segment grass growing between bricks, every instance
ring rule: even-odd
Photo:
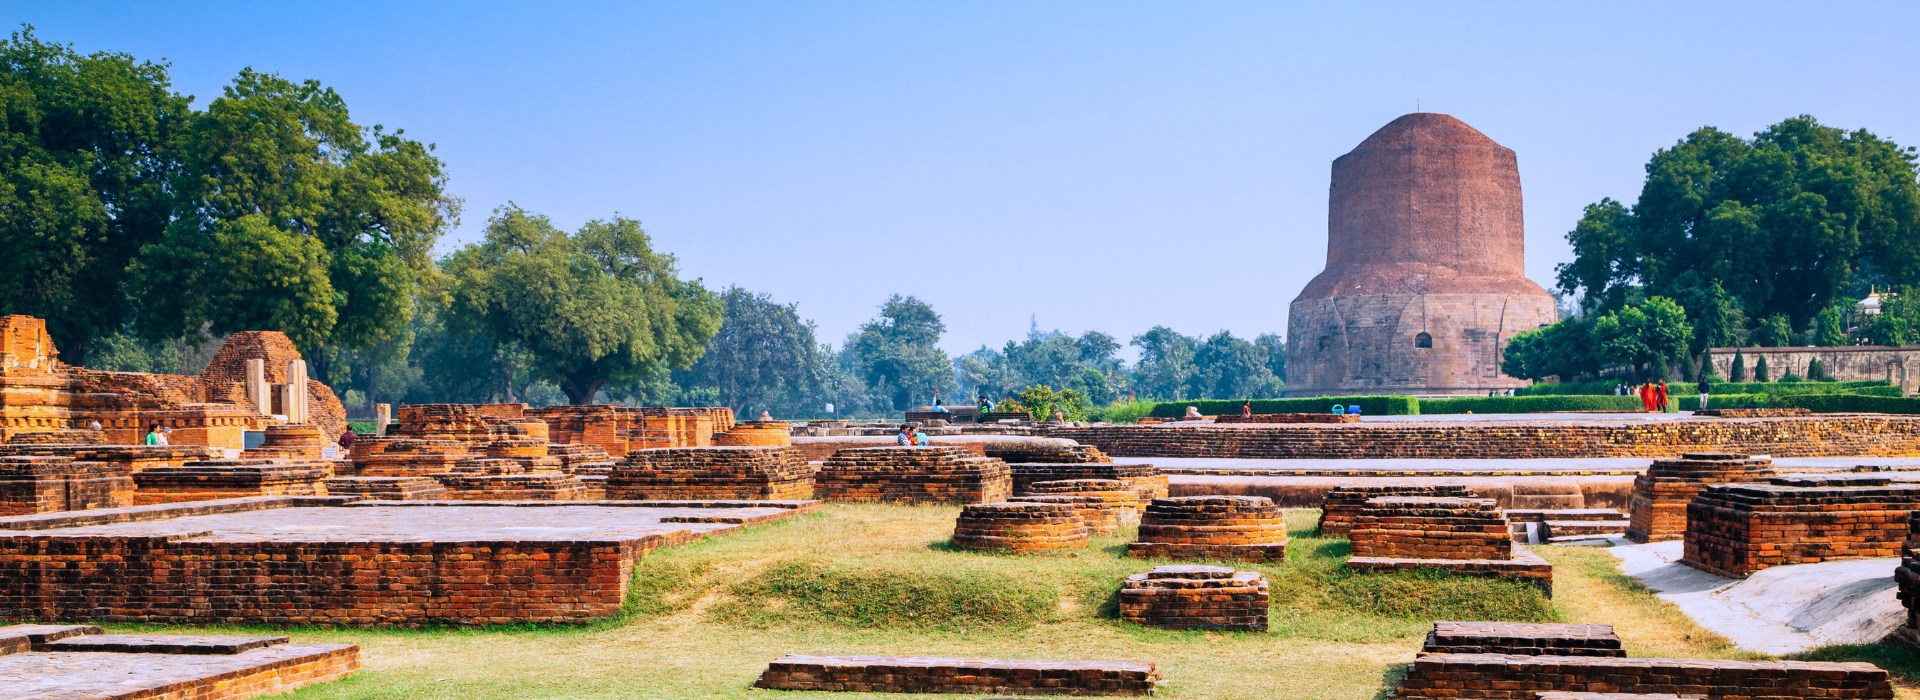
[[[748,687],[769,661],[787,652],[1154,661],[1165,677],[1160,698],[1377,698],[1392,683],[1434,619],[1614,622],[1633,655],[1739,657],[1730,646],[1613,570],[1605,552],[1572,548],[1535,548],[1556,564],[1557,600],[1549,601],[1527,584],[1433,574],[1349,574],[1342,569],[1347,540],[1314,537],[1314,510],[1288,513],[1293,536],[1285,565],[1236,565],[1265,573],[1272,589],[1269,633],[1176,632],[1131,626],[1114,620],[1115,595],[1123,577],[1161,563],[1123,556],[1133,528],[1097,538],[1088,549],[1015,556],[955,550],[947,543],[959,508],[829,504],[816,514],[651,554],[638,566],[627,610],[618,618],[588,625],[485,629],[373,630],[292,630],[295,640],[362,644],[366,670],[352,679],[283,696],[300,700],[363,698],[794,698],[878,698],[898,695],[756,691]],[[143,626],[147,630],[190,632],[221,629]]]

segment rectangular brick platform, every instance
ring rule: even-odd
[[[1284,562],[1286,547],[1290,539],[1283,512],[1267,498],[1247,496],[1192,496],[1155,499],[1142,514],[1137,541],[1128,545],[1127,556],[1143,558],[1198,559],[1249,562]]]
[[[785,655],[771,663],[754,685],[766,689],[864,692],[1114,696],[1150,696],[1160,675],[1153,663],[1109,661],[1057,661],[915,657]]]
[[[0,696],[23,700],[69,698],[91,698],[121,700],[238,700],[277,694],[346,677],[358,671],[361,662],[357,645],[289,644],[286,637],[175,635],[107,635],[92,626],[15,625],[0,627]]]
[[[69,457],[24,457],[0,457],[0,517],[70,510],[132,506],[134,483],[125,466],[101,462],[76,461]]]
[[[1129,484],[1140,494],[1135,508],[1143,508],[1155,498],[1166,498],[1169,494],[1169,478],[1152,465],[1101,463],[1034,463],[1021,462],[1008,464],[1012,477],[1012,488],[1015,493],[1027,493],[1034,482],[1094,479],[1118,480]]]
[[[1716,700],[1889,700],[1896,697],[1887,672],[1871,664],[1797,661],[1741,661],[1657,658],[1621,658],[1479,654],[1429,654],[1414,660],[1392,697],[1402,700],[1534,700],[1538,693],[1551,692],[1697,695]]]
[[[1777,474],[1769,459],[1718,453],[1689,453],[1677,459],[1656,459],[1644,474],[1635,478],[1629,513],[1630,523],[1626,535],[1629,540],[1641,543],[1682,539],[1687,529],[1687,504],[1708,485],[1757,481]]]
[[[1621,657],[1626,655],[1621,642],[1612,625],[1597,624],[1479,622],[1435,622],[1421,650],[1421,654],[1445,653],[1574,656]]]
[[[449,492],[438,480],[425,477],[338,477],[325,481],[328,496],[353,496],[376,500],[410,501],[417,500],[446,500]]]
[[[1453,485],[1381,484],[1376,485],[1339,486],[1327,492],[1318,523],[1320,535],[1324,537],[1346,537],[1349,533],[1354,515],[1364,509],[1368,500],[1384,497],[1439,497],[1470,498],[1475,496],[1466,486]]]
[[[784,500],[812,498],[814,471],[795,448],[779,446],[717,446],[706,447],[635,450],[610,472],[606,485],[608,498],[639,500],[678,499],[763,499]]]
[[[813,478],[816,498],[831,501],[905,503],[969,504],[1000,502],[1012,495],[1011,474],[1006,464],[999,459],[978,457],[966,449],[955,447],[877,447],[842,449],[827,460]]]
[[[1821,562],[1836,559],[1898,556],[1909,533],[1909,515],[1920,507],[1920,483],[1898,483],[1877,475],[1775,477],[1765,483],[1709,486],[1689,503],[1683,564],[1725,576],[1742,577],[1772,566]]]
[[[635,561],[650,550],[789,516],[812,502],[537,502],[483,503],[353,501],[345,498],[256,498],[0,518],[0,619],[75,621],[416,626],[431,624],[500,624],[530,622],[580,622],[617,614],[625,599]]]
[[[1514,544],[1509,522],[1491,499],[1432,497],[1385,497],[1368,500],[1364,509],[1354,517],[1349,535],[1353,552],[1346,565],[1354,570],[1379,572],[1431,569],[1469,575],[1514,579],[1533,584],[1550,596],[1552,592],[1551,564],[1523,547]]]
[[[137,488],[134,494],[134,505],[143,505],[252,496],[326,496],[324,482],[332,476],[330,464],[318,461],[210,460],[190,463],[179,466],[155,466],[132,475]]]

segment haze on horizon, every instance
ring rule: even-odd
[[[1383,124],[1415,109],[1453,114],[1517,153],[1526,200],[1527,274],[1549,288],[1582,207],[1603,197],[1635,200],[1648,156],[1705,124],[1745,136],[1798,113],[1920,146],[1920,100],[1903,79],[1920,71],[1910,35],[1920,4],[1858,2],[1819,12],[1788,3],[1294,6],[1259,3],[884,3],[570,4],[539,8],[467,3],[196,4],[0,2],[0,21],[34,25],[43,39],[171,62],[176,87],[203,105],[245,66],[338,89],[360,123],[384,124],[436,145],[467,211],[441,251],[475,240],[491,209],[511,200],[568,228],[618,212],[641,219],[660,247],[715,290],[735,284],[797,305],[836,346],[894,292],[925,298],[946,318],[950,354],[1023,337],[1033,316],[1041,329],[1103,330],[1124,340],[1158,323],[1194,336],[1227,328],[1242,337],[1285,332],[1287,303],[1324,264],[1329,164]]]

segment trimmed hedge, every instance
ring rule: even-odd
[[[1713,393],[1764,394],[1815,394],[1852,393],[1897,396],[1900,390],[1885,380],[1874,380],[1835,382],[1822,381],[1772,382],[1727,382],[1710,380]],[[1538,383],[1518,389],[1516,393],[1522,396],[1593,395],[1612,395],[1617,382],[1576,382],[1572,383]],[[1693,390],[1694,386],[1692,382],[1669,382],[1669,391],[1675,395]]]
[[[1856,394],[1802,394],[1798,395],[1782,395],[1770,397],[1770,406],[1804,408],[1816,413],[1857,413],[1920,414],[1920,398],[1872,396]]]
[[[1286,399],[1257,399],[1251,401],[1253,412],[1257,414],[1300,413],[1330,413],[1332,406],[1337,404],[1342,406],[1359,405],[1363,415],[1416,415],[1420,413],[1420,401],[1411,396],[1393,395],[1372,396],[1338,396]],[[1185,415],[1186,406],[1196,406],[1202,415],[1238,415],[1246,400],[1187,400],[1183,401],[1165,401],[1156,404],[1149,415],[1162,418],[1179,418]]]
[[[1419,409],[1422,414],[1433,415],[1474,413],[1479,414],[1569,412],[1641,412],[1643,408],[1638,396],[1590,395],[1539,395],[1529,396],[1465,397],[1421,400]]]

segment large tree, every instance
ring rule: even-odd
[[[464,247],[445,260],[444,269],[454,280],[449,322],[453,330],[482,333],[497,351],[524,350],[538,376],[555,382],[574,405],[590,404],[609,383],[636,383],[665,376],[672,369],[688,369],[698,361],[721,325],[722,301],[697,281],[679,280],[672,256],[654,251],[650,238],[637,221],[623,217],[589,222],[573,235],[559,230],[546,218],[509,205],[494,212],[482,242]]]
[[[1189,379],[1189,395],[1198,398],[1268,398],[1278,396],[1282,388],[1281,380],[1269,369],[1267,352],[1250,341],[1234,337],[1229,331],[1220,331],[1199,344],[1194,351],[1195,372]]]
[[[893,410],[906,410],[930,401],[933,397],[954,387],[953,369],[945,352],[937,346],[946,327],[932,306],[914,297],[895,294],[883,304],[877,317],[862,325],[858,332],[849,337],[843,348],[844,361],[875,395],[885,397]]]
[[[297,82],[245,69],[204,112],[195,114],[185,134],[178,194],[182,201],[162,240],[145,245],[130,271],[131,292],[138,301],[138,327],[151,338],[174,337],[208,324],[215,333],[247,329],[283,330],[304,347],[366,348],[396,342],[409,330],[417,279],[433,274],[429,250],[457,216],[458,202],[444,193],[445,169],[430,147],[378,126],[362,127],[352,121],[341,96],[315,81]]]
[[[1132,339],[1131,344],[1140,349],[1140,357],[1134,367],[1134,385],[1143,397],[1158,400],[1176,400],[1190,397],[1188,390],[1190,381],[1196,371],[1194,360],[1198,342],[1165,326],[1156,326]]]
[[[167,64],[141,61],[122,53],[78,54],[72,47],[41,41],[28,26],[0,43],[0,246],[11,272],[0,276],[0,312],[42,316],[69,360],[82,360],[93,337],[121,329],[131,310],[121,279],[129,263],[143,246],[160,240],[179,203],[173,184],[180,174],[182,134],[192,117],[189,99],[172,92]]]
[[[687,392],[708,392],[703,395],[743,413],[767,410],[783,416],[812,414],[824,400],[822,390],[832,363],[816,339],[814,324],[800,316],[794,304],[780,304],[767,295],[731,286],[720,295],[723,305],[722,324],[698,363],[677,377],[678,385]]]
[[[1640,375],[1664,376],[1668,367],[1676,365],[1685,357],[1692,330],[1686,319],[1686,311],[1676,303],[1663,297],[1652,297],[1644,302],[1626,307],[1597,318],[1590,332],[1594,354],[1602,364],[1632,366]]]
[[[1638,201],[1630,207],[1608,199],[1591,206],[1568,237],[1576,259],[1559,267],[1559,288],[1581,296],[1588,312],[1617,311],[1639,296],[1661,296],[1690,301],[1725,293],[1748,321],[1782,315],[1792,327],[1804,327],[1816,313],[1876,284],[1920,284],[1920,189],[1915,152],[1863,130],[1843,131],[1804,115],[1780,122],[1746,140],[1708,126],[1652,156]],[[1705,307],[1694,310],[1696,324],[1725,338],[1718,323],[1700,323],[1700,312],[1720,313]]]

